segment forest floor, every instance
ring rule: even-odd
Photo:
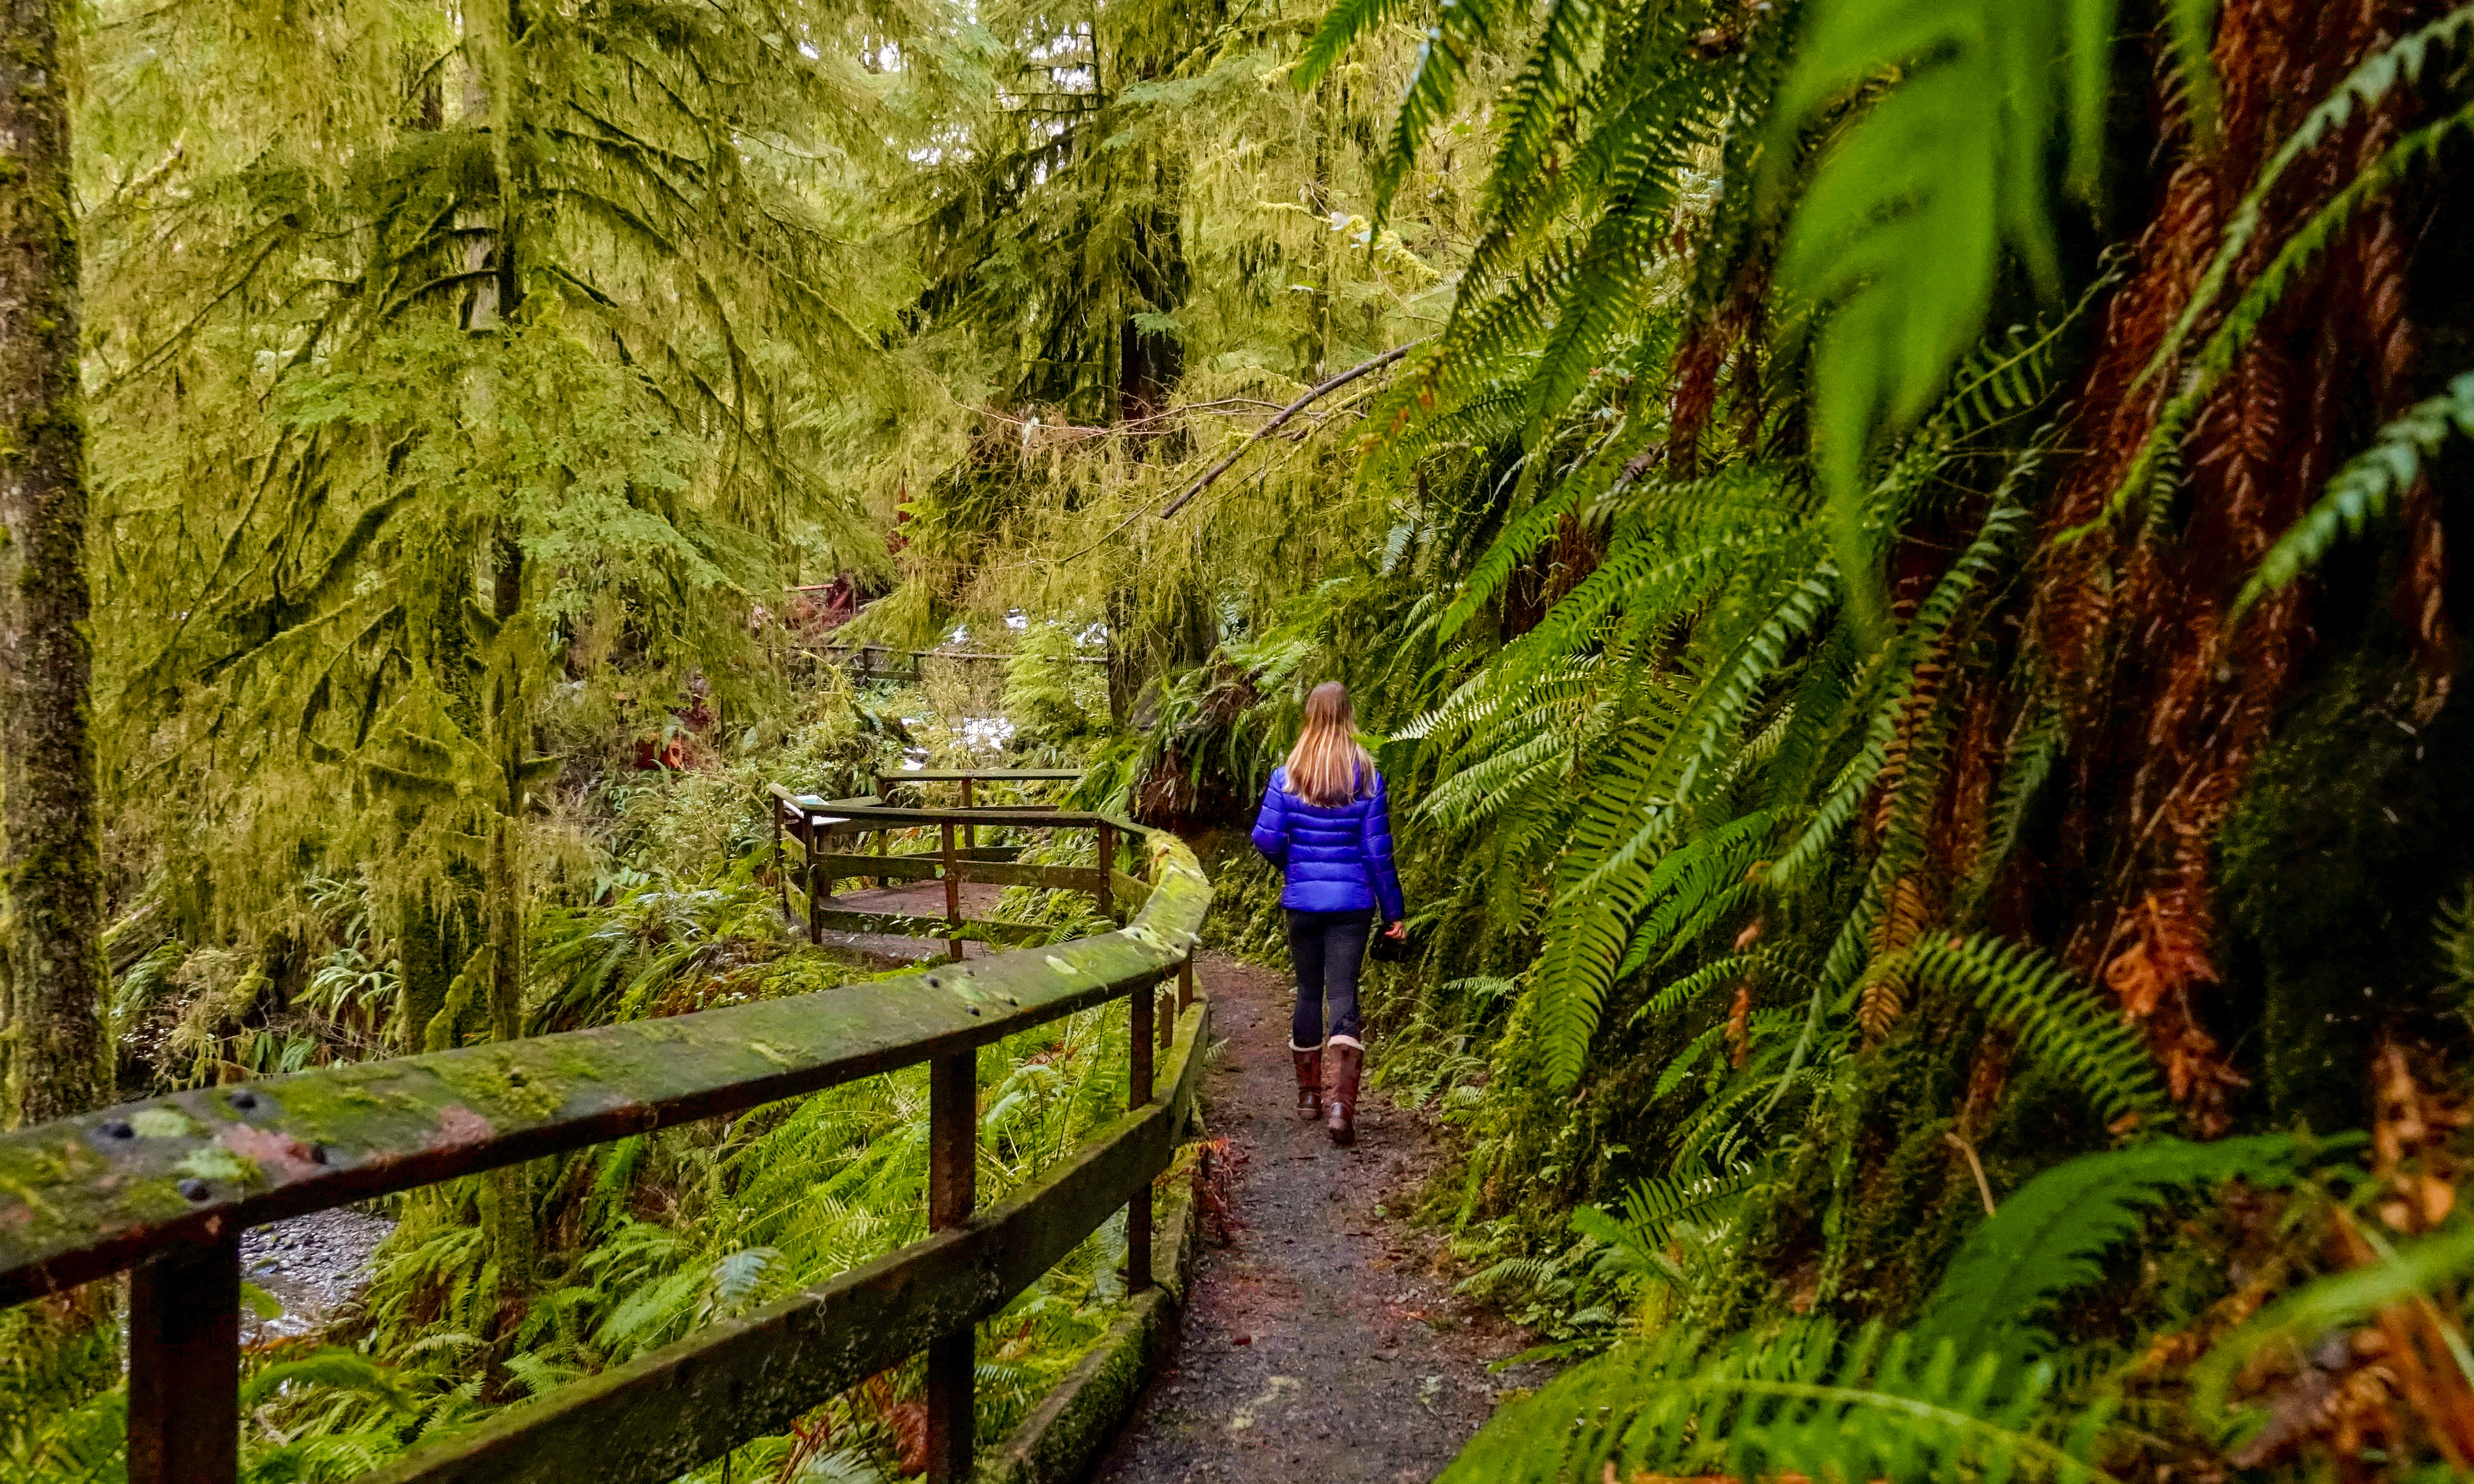
[[[1418,1193],[1448,1158],[1447,1140],[1429,1113],[1400,1110],[1370,1088],[1360,1104],[1356,1147],[1343,1150],[1293,1113],[1295,1083],[1286,1048],[1292,989],[1278,973],[1209,952],[1198,960],[1199,986],[1212,998],[1214,1037],[1223,1043],[1203,1086],[1207,1136],[1229,1141],[1220,1159],[1234,1173],[1231,1204],[1240,1223],[1228,1248],[1203,1252],[1176,1350],[1092,1475],[1096,1484],[1185,1484],[1189,1481],[1344,1484],[1423,1484],[1449,1461],[1510,1389],[1540,1383],[1543,1367],[1490,1374],[1489,1363],[1528,1347],[1524,1333],[1454,1295],[1439,1234],[1407,1221]]]

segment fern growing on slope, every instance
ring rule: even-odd
[[[2037,1415],[2054,1384],[2051,1369],[1924,1348],[1871,1328],[1850,1334],[1829,1324],[1805,1322],[1775,1334],[1748,1334],[1713,1341],[1683,1329],[1617,1351],[1567,1372],[1535,1395],[1506,1405],[1440,1477],[1439,1484],[1596,1484],[1604,1478],[1723,1473],[1746,1480],[1794,1474],[1831,1479],[2104,1479],[2091,1459],[2108,1413],[2091,1408],[2058,1441],[2040,1430]]]
[[[2152,1121],[2169,1106],[2155,1068],[2137,1034],[2061,965],[2031,946],[1990,938],[1933,936],[1892,957],[1895,969],[1921,987],[1948,989],[1972,995],[1998,1019],[2015,1025],[2021,1047],[2069,1080],[2107,1120]]]
[[[2179,445],[2278,302],[2300,281],[2308,265],[2327,252],[2354,216],[2421,161],[2429,162],[2451,135],[2474,127],[2474,107],[2460,107],[2400,137],[2296,227],[2223,311],[2155,418],[2154,427],[2118,482],[2103,514],[2116,515],[2143,493],[2159,502],[2175,483]],[[2236,264],[2244,260],[2263,227],[2272,191],[2296,162],[2341,133],[2346,124],[2397,90],[2417,84],[2432,58],[2474,33],[2474,6],[2459,8],[2367,57],[2310,111],[2252,181],[2236,209],[2214,257],[2181,315],[2137,378],[2142,385],[2176,363],[2187,340],[2218,299]],[[2334,521],[2316,509],[2287,539],[2300,542],[2290,551],[2283,539],[2269,559],[2306,560],[2332,539]],[[2244,587],[2244,605],[2291,576]],[[2341,474],[2329,492],[2334,497],[2347,481]],[[2381,440],[2394,453],[2392,428]]]
[[[2447,442],[2452,431],[2474,439],[2474,371],[2457,375],[2444,393],[2422,401],[2382,428],[2371,446],[2349,461],[2330,482],[2323,495],[2268,551],[2236,600],[2238,611],[2291,582],[2334,545],[2341,534],[2358,536],[2366,524],[2388,514],[2425,474],[2424,467]]]
[[[2200,1144],[2166,1139],[2073,1160],[2035,1176],[1968,1236],[1914,1326],[1897,1333],[1807,1320],[1715,1339],[1680,1327],[1578,1366],[1533,1396],[1505,1406],[1443,1475],[1443,1483],[1511,1480],[1584,1484],[1642,1474],[1912,1480],[1999,1478],[2100,1479],[2099,1451],[2112,1443],[2113,1401],[2101,1388],[2061,1395],[2053,1356],[2062,1347],[2043,1323],[2061,1297],[2102,1277],[2101,1259],[2174,1191],[2239,1179],[2270,1188],[2292,1184],[2314,1151],[2290,1136],[2272,1135]],[[2305,1287],[2237,1332],[2202,1371],[2201,1414],[2219,1415],[2231,1371],[2268,1339],[2310,1337],[2468,1268],[2473,1246],[2462,1231],[2422,1244],[2387,1266],[2359,1269]],[[1669,1227],[1741,1196],[1749,1170],[1727,1176],[1652,1183],[1636,1189],[1622,1216],[1584,1208],[1573,1226],[1604,1243],[1625,1273],[1676,1275],[1660,1250]]]
[[[1961,1353],[2050,1353],[2058,1343],[2039,1323],[2060,1294],[2099,1279],[2102,1255],[2136,1233],[2146,1212],[2181,1188],[2238,1178],[2268,1187],[2291,1183],[2303,1151],[2291,1136],[2270,1135],[2203,1143],[2166,1139],[2074,1160],[2041,1173],[2004,1200],[1995,1214],[1971,1233],[1952,1262],[1917,1328],[1920,1344],[1952,1343]]]

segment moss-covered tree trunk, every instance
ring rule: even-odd
[[[86,511],[79,362],[78,248],[69,202],[70,104],[60,52],[66,7],[54,0],[10,0],[0,59],[0,884],[7,898],[0,922],[0,1018],[7,1035],[0,1115],[12,1125],[63,1116],[100,1104],[108,1083],[102,1010],[107,979],[102,945],[103,903],[89,687],[88,589],[83,562]]]
[[[525,764],[531,740],[529,646],[520,637],[522,551],[512,539],[501,537],[495,543],[494,615],[500,626],[502,652],[494,669],[489,737],[500,771],[499,808],[492,829],[486,874],[488,884],[487,931],[494,949],[489,1009],[494,1039],[505,1041],[522,1036],[521,1004],[528,920],[523,895],[521,836],[527,805]]]

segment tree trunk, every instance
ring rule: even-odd
[[[1107,644],[1105,672],[1112,725],[1122,730],[1128,724],[1139,681],[1134,627],[1134,599],[1129,587],[1121,583],[1109,588],[1104,601]]]
[[[490,899],[488,931],[497,949],[490,1008],[494,1038],[503,1041],[521,1038],[526,919],[522,897],[521,833],[527,802],[522,772],[531,740],[526,648],[515,633],[521,623],[522,552],[516,540],[502,534],[493,541],[493,615],[501,626],[488,730],[498,754],[503,789],[498,818],[494,822],[487,871]]]
[[[12,1126],[64,1116],[98,1106],[108,1086],[106,1039],[101,1015],[108,984],[102,943],[104,910],[89,692],[88,589],[83,563],[86,511],[79,359],[78,250],[69,200],[70,118],[61,44],[64,9],[54,0],[11,0],[0,61],[0,237],[9,247],[0,256],[0,886],[8,897],[0,924],[0,1014],[7,1035],[0,1114]]]
[[[515,540],[501,533],[493,542],[492,610],[501,628],[494,644],[485,733],[497,755],[503,784],[496,819],[491,821],[484,928],[494,948],[487,1009],[493,1039],[503,1041],[521,1039],[528,914],[523,898],[521,837],[527,798],[521,770],[531,743],[527,647],[521,637],[522,551]],[[508,1166],[494,1174],[491,1226],[501,1273],[499,1313],[503,1342],[529,1302],[539,1251],[534,1197],[544,1167],[539,1162]]]
[[[418,1054],[426,1048],[428,1028],[447,1004],[452,983],[473,947],[475,936],[465,921],[467,915],[454,906],[424,899],[407,909],[397,941],[403,1008],[397,1035],[402,1054]]]

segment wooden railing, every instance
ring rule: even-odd
[[[1194,857],[1175,837],[1090,815],[1007,813],[1008,826],[1102,828],[1140,843],[1150,871],[1142,911],[1120,931],[856,988],[183,1092],[0,1136],[0,1305],[130,1271],[129,1476],[133,1484],[226,1484],[236,1476],[240,1233],[246,1228],[678,1124],[718,1116],[925,1062],[930,1066],[930,1236],[802,1293],[498,1414],[473,1430],[419,1448],[367,1478],[374,1484],[667,1480],[791,1422],[832,1396],[925,1350],[931,1479],[958,1484],[972,1464],[974,1328],[1125,1209],[1130,1289],[1152,1282],[1152,1193],[1190,1115],[1209,1033],[1208,1004],[1195,994],[1191,957],[1212,892]],[[975,1209],[977,1048],[1116,997],[1130,1000],[1129,1112],[999,1207]],[[1176,981],[1174,1015],[1155,1014],[1157,987]]]
[[[812,941],[822,942],[826,930],[944,938],[950,959],[960,961],[965,939],[998,945],[1044,940],[1052,930],[1042,924],[965,917],[960,889],[967,882],[1043,887],[1089,894],[1103,916],[1123,922],[1123,913],[1141,904],[1151,885],[1119,866],[1128,827],[1106,816],[1031,804],[982,802],[980,791],[990,785],[1075,779],[1079,770],[913,771],[879,774],[877,795],[832,800],[769,786],[775,809],[773,841],[784,909],[789,912],[788,884],[795,878],[807,899],[807,922]],[[1091,831],[1098,835],[1095,866],[1036,865],[1020,862],[1018,846],[980,846],[978,831],[983,826],[1024,829]],[[877,910],[837,901],[837,887],[845,880],[873,880],[879,888],[894,882],[935,881],[944,885],[942,915]],[[956,783],[962,799],[959,807],[893,807],[883,802],[897,789],[915,789],[930,783]],[[937,830],[938,846],[934,851],[892,851],[895,835]],[[860,842],[873,835],[874,853],[861,851]],[[795,863],[787,849],[794,840],[802,849]]]
[[[849,658],[854,675],[859,679],[917,682],[922,661],[931,660],[974,663],[1010,662],[1019,658],[1038,662],[1107,665],[1108,659],[1103,656],[1023,655],[1007,653],[912,649],[828,642],[815,651],[830,659]],[[897,656],[910,660],[908,670],[887,662]]]

